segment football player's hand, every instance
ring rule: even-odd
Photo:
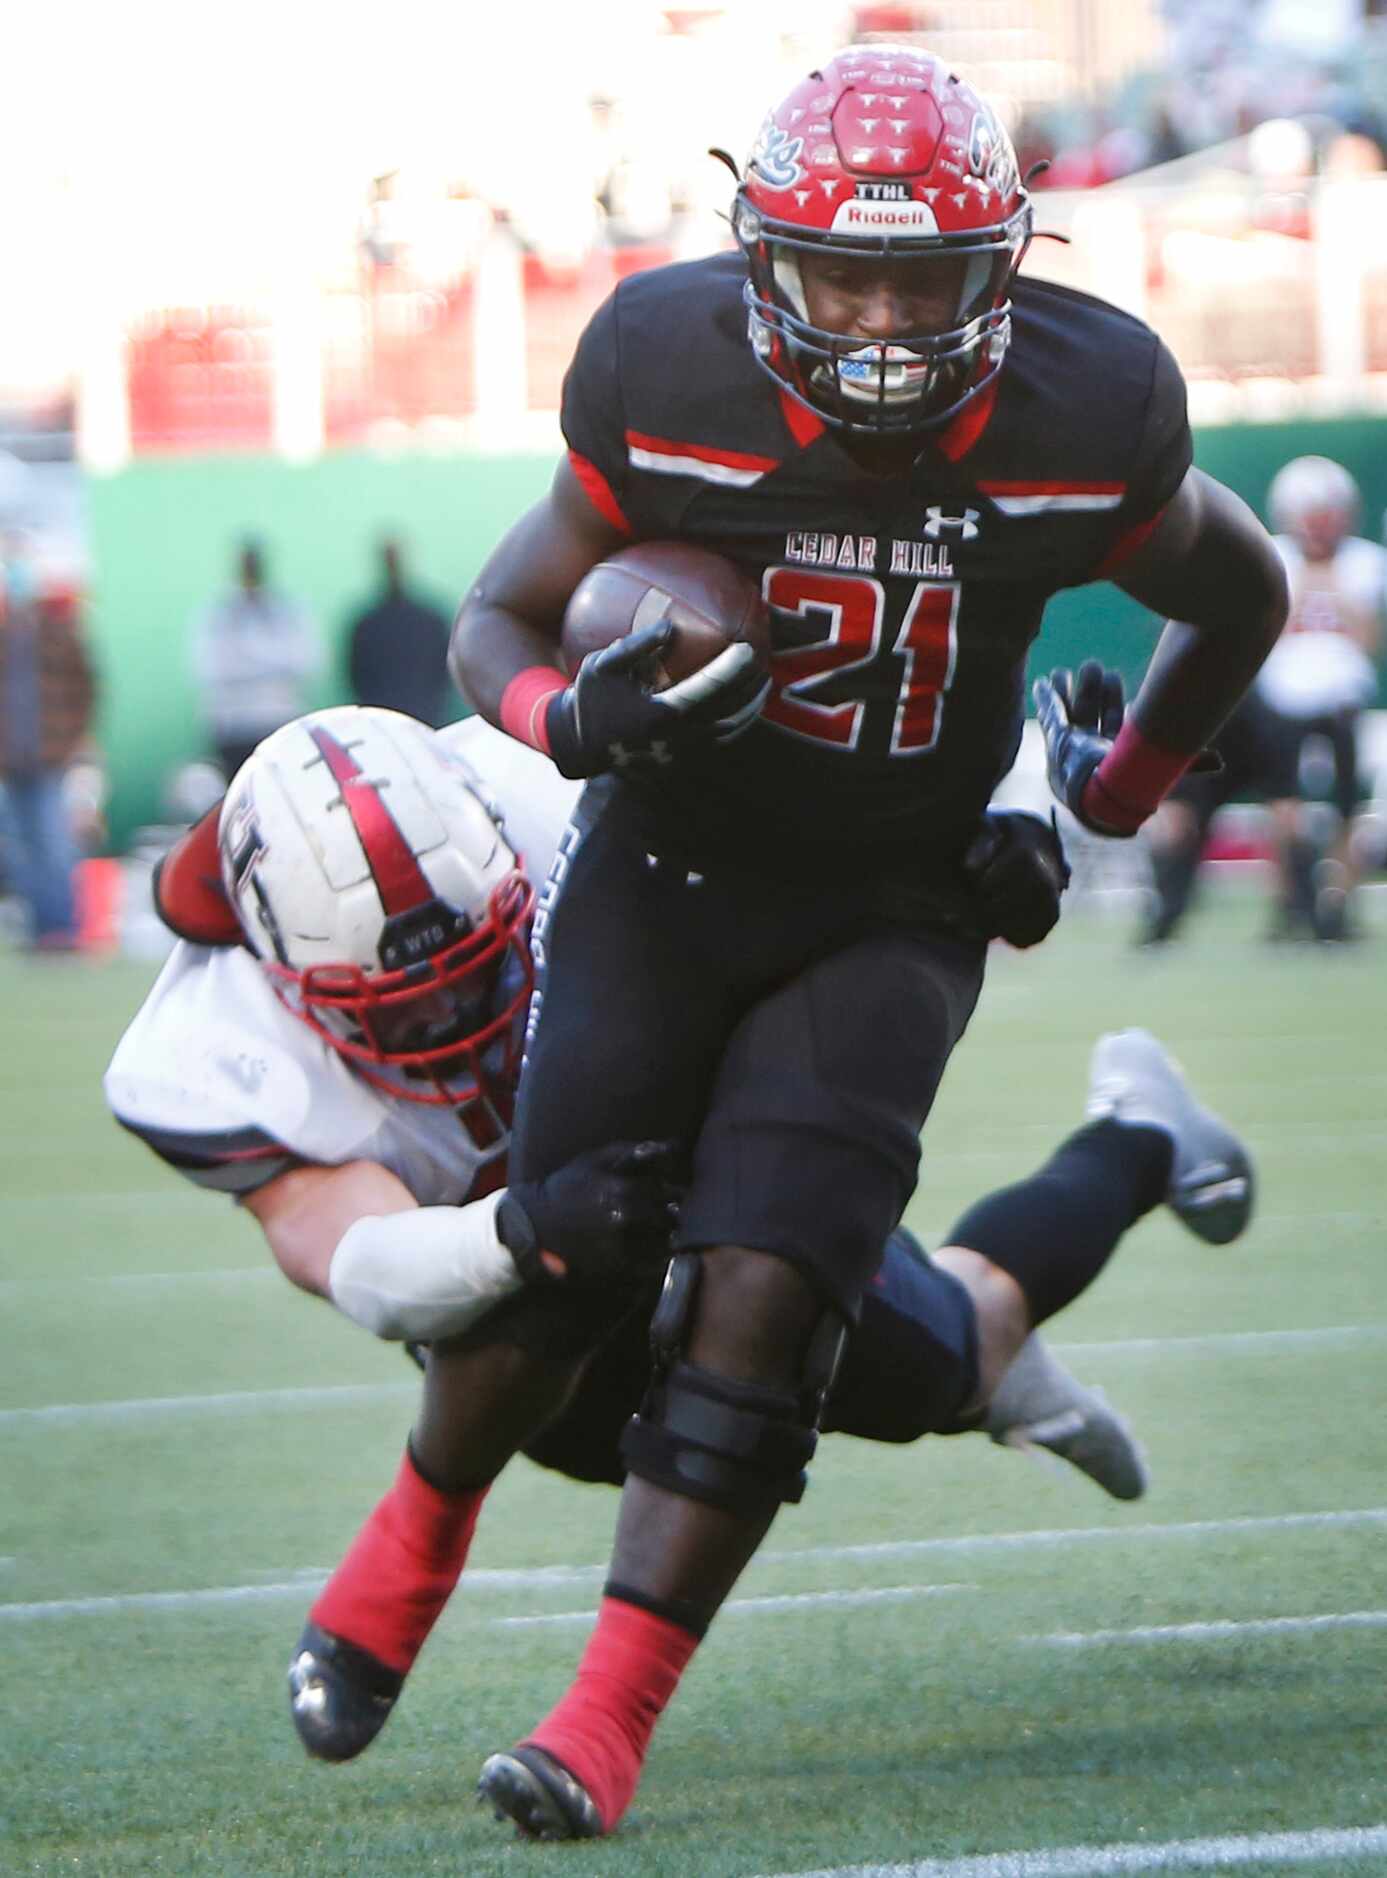
[[[668,764],[690,750],[729,742],[751,726],[769,694],[770,681],[750,644],[733,643],[697,672],[657,694],[650,689],[655,669],[675,630],[667,619],[629,634],[585,659],[572,683],[549,702],[545,723],[551,756],[562,774],[572,778],[596,776],[608,770]]]
[[[674,1181],[675,1151],[669,1142],[616,1143],[582,1155],[541,1180],[510,1184],[497,1207],[496,1228],[524,1281],[605,1285],[663,1270],[672,1254],[671,1238],[683,1189]]]
[[[1067,670],[1054,670],[1048,679],[1036,679],[1032,693],[1045,746],[1048,778],[1052,792],[1082,824],[1102,835],[1121,833],[1095,820],[1083,809],[1082,800],[1089,780],[1110,749],[1122,726],[1125,708],[1122,675],[1091,659],[1081,664],[1075,681]]]
[[[989,938],[1002,938],[1019,949],[1035,945],[1045,938],[1059,919],[1061,898],[1070,878],[1070,871],[1055,822],[1024,811],[987,810],[962,863]]]

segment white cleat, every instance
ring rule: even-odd
[[[1087,1118],[1158,1128],[1169,1136],[1175,1149],[1165,1201],[1192,1233],[1212,1244],[1226,1244],[1244,1232],[1252,1213],[1255,1184],[1253,1166],[1247,1148],[1227,1124],[1196,1100],[1179,1066],[1152,1034],[1138,1028],[1100,1036],[1092,1054]]]
[[[1049,1351],[1036,1333],[1032,1333],[1003,1377],[984,1414],[982,1426],[994,1442],[1030,1453],[1046,1452],[1071,1464],[1114,1498],[1127,1501],[1142,1498],[1150,1482],[1144,1457],[1129,1424],[1111,1405],[1102,1391],[1079,1383]]]

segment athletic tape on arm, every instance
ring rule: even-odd
[[[500,1193],[463,1207],[432,1207],[356,1220],[342,1236],[330,1262],[328,1285],[333,1300],[344,1314],[382,1339],[430,1341],[461,1334],[497,1303],[520,1287],[521,1281],[510,1254],[497,1237],[495,1215]]]

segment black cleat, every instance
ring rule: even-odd
[[[482,1767],[477,1788],[478,1803],[491,1805],[497,1820],[511,1819],[522,1837],[551,1841],[599,1837],[605,1832],[598,1809],[581,1783],[540,1747],[527,1743],[489,1757]]]
[[[372,1742],[389,1717],[405,1679],[367,1651],[329,1633],[309,1621],[302,1634],[288,1669],[291,1714],[296,1729],[310,1756],[340,1763],[358,1755]]]

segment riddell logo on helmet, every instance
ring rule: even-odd
[[[936,218],[927,204],[918,201],[886,200],[872,200],[853,198],[840,204],[834,216],[831,229],[833,234],[862,233],[885,235],[896,233],[935,234],[939,232]]]

